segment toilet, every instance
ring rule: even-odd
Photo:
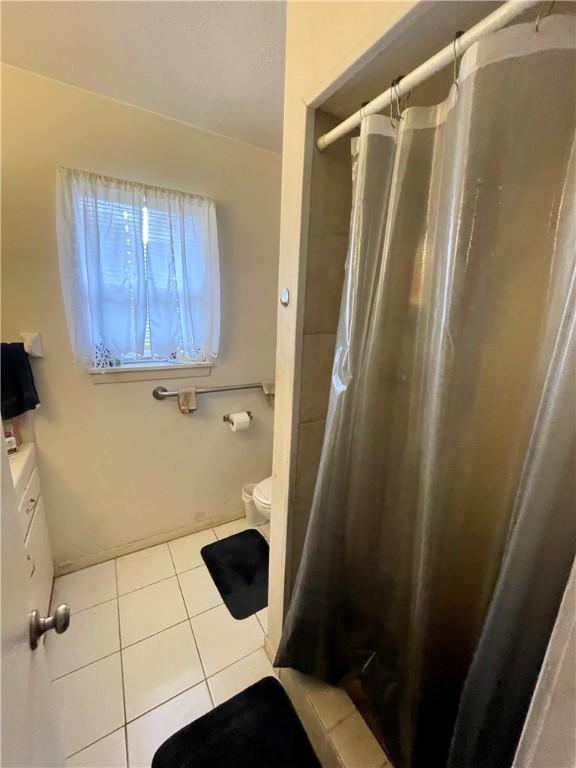
[[[270,521],[271,511],[272,477],[270,476],[255,485],[253,492],[252,499],[258,515],[261,519],[261,523],[256,524],[263,524]]]

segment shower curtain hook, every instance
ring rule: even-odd
[[[392,109],[392,104],[394,104],[396,111],[396,118],[398,123],[403,119],[401,114],[400,101],[398,90],[398,84],[404,75],[400,75],[393,80],[390,87],[393,89],[393,95],[394,93],[393,101],[391,101],[391,111]]]
[[[464,30],[460,30],[455,33],[453,44],[453,83],[455,86],[457,91],[459,91],[458,76],[458,63],[457,42],[460,37],[464,34]]]
[[[547,17],[551,12],[555,4],[556,0],[552,0],[549,4],[548,9],[545,13],[539,12],[536,22],[535,28],[535,32],[538,33],[539,31],[540,23],[541,19]]]
[[[396,124],[393,115],[393,109],[394,101],[393,97],[390,101],[389,108],[389,118],[393,128],[395,128]],[[393,79],[390,84],[390,90],[393,90],[395,87],[396,79]]]
[[[398,90],[398,85],[403,78],[403,75],[399,75],[396,79],[394,85],[394,89],[396,100],[396,104],[397,116],[399,122],[403,119],[400,101],[400,98]]]
[[[407,92],[404,103],[404,110],[406,110],[407,109],[409,105],[409,102],[412,92],[411,90]]]

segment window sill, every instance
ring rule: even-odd
[[[117,368],[101,369],[97,368],[87,369],[93,384],[102,384],[175,379],[209,377],[214,364],[210,362],[200,362],[196,363],[122,366]]]

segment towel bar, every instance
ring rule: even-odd
[[[197,395],[214,393],[215,392],[224,392],[251,389],[260,389],[264,390],[263,383],[249,383],[251,384],[237,385],[218,386],[207,388],[197,388],[195,391]],[[158,386],[153,389],[152,394],[155,399],[159,400],[163,400],[167,398],[178,396],[178,391],[169,391],[166,387]]]

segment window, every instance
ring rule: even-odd
[[[142,366],[207,362],[217,357],[219,344],[220,314],[219,263],[215,207],[213,201],[203,197],[61,168],[58,210],[58,236],[62,284],[71,339],[76,359],[90,368],[103,369],[138,365]]]

